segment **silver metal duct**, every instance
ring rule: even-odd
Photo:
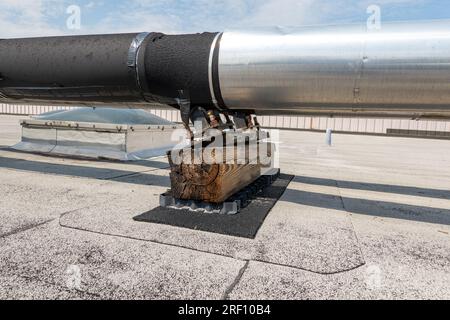
[[[220,88],[224,103],[230,109],[253,109],[262,114],[299,114],[303,113],[352,114],[359,113],[385,115],[437,115],[450,114],[450,20],[418,23],[383,23],[381,30],[369,30],[364,26],[339,26],[286,29],[280,28],[262,31],[233,31],[224,33],[220,42],[219,65]]]

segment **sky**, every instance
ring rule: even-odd
[[[295,26],[325,24],[358,23],[366,23],[369,16],[366,9],[371,5],[378,5],[381,9],[381,21],[450,19],[450,0],[276,0],[107,0],[0,0],[0,38],[28,37],[57,35],[92,34],[152,31],[168,33],[185,33],[209,31],[222,31],[228,29],[269,26]]]

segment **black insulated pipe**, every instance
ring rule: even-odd
[[[0,40],[0,102],[11,103],[33,103],[87,105],[116,105],[132,107],[142,107],[151,103],[160,103],[176,107],[181,89],[189,96],[191,104],[205,107],[214,105],[210,85],[210,57],[213,43],[219,33],[210,33],[179,35],[167,35],[159,33],[76,36]]]
[[[14,99],[61,103],[69,102],[78,103],[103,103],[135,101],[143,100],[134,80],[133,71],[127,65],[127,58],[130,46],[137,34],[122,34],[120,35],[105,35],[58,37],[19,39],[4,40],[0,42],[0,71],[3,75],[3,79],[0,83],[0,91],[9,98]]]
[[[175,35],[162,35],[154,39],[148,43],[145,49],[145,64],[147,87],[152,96],[149,100],[158,100],[158,98],[163,98],[163,102],[169,103],[180,97],[180,90],[186,91],[191,104],[204,107],[208,107],[212,105],[212,100],[209,77],[209,62],[212,46],[217,33],[203,33],[201,34]]]

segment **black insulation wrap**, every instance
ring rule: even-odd
[[[145,68],[147,85],[151,95],[175,99],[179,98],[179,91],[183,90],[188,93],[191,104],[208,107],[212,106],[212,100],[209,83],[209,59],[213,42],[218,33],[202,33],[200,34],[176,35],[161,35],[148,42],[145,51]]]
[[[0,40],[0,72],[3,78],[0,82],[0,90],[9,97],[17,99],[30,99],[30,100],[92,103],[103,102],[123,103],[144,100],[135,80],[133,69],[127,66],[127,58],[130,46],[137,34],[119,34],[115,35],[99,35],[14,39]]]
[[[105,104],[125,105],[132,104],[143,105],[156,102],[177,107],[177,100],[180,96],[180,90],[184,91],[183,96],[189,98],[192,105],[210,108],[214,105],[210,86],[209,71],[212,46],[219,33],[209,33],[178,35],[167,35],[160,33],[131,33],[124,34],[74,36],[15,39],[0,40],[0,99],[21,102],[44,102],[49,103],[98,105]],[[212,65],[218,68],[218,51]],[[218,87],[218,78],[216,74],[213,84]]]

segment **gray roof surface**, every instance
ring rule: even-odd
[[[2,115],[0,121],[0,298],[69,299],[106,299],[110,298],[157,299],[382,299],[428,298],[450,299],[450,141],[351,135],[334,135],[334,146],[326,147],[324,133],[280,131],[280,162],[282,171],[296,176],[283,196],[270,213],[255,239],[246,239],[163,225],[134,222],[133,217],[158,206],[159,195],[169,187],[168,164],[165,158],[132,163],[102,162],[47,157],[11,151],[7,147],[16,143],[20,137],[19,117]]]

